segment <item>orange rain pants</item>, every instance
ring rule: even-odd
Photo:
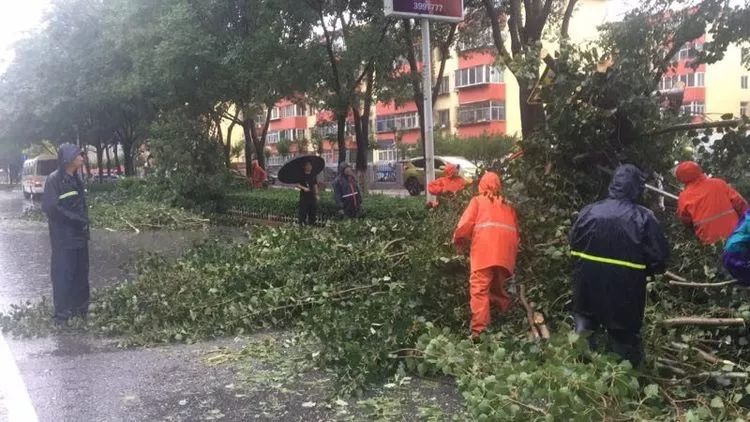
[[[512,301],[505,288],[506,280],[511,276],[507,269],[497,266],[474,271],[470,274],[470,306],[472,315],[470,324],[472,336],[477,336],[485,331],[491,320],[491,306],[497,307],[501,313],[505,313],[510,307]]]

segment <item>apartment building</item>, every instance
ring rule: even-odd
[[[483,134],[503,134],[508,132],[508,116],[506,112],[506,79],[513,77],[496,63],[490,31],[485,31],[481,37],[471,44],[459,43],[454,51],[447,57],[438,97],[433,108],[436,131],[464,138],[479,136]],[[378,102],[375,108],[375,121],[376,134],[379,150],[377,159],[390,161],[397,157],[397,142],[407,146],[416,146],[420,136],[419,118],[415,102],[411,102],[398,106],[393,102]],[[441,59],[437,51],[433,58],[436,69]],[[517,128],[520,129],[520,117]]]

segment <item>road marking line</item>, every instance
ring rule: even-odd
[[[1,332],[0,335],[0,373],[3,379],[0,383],[4,404],[8,412],[9,422],[37,422],[38,418],[27,390],[19,371],[14,358]]]

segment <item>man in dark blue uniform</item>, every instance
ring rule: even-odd
[[[84,161],[81,151],[77,146],[67,143],[60,146],[58,153],[58,169],[48,176],[45,185],[42,203],[42,209],[48,218],[51,246],[51,278],[53,287],[54,319],[59,323],[64,323],[72,317],[77,316],[86,317],[90,295],[89,286],[89,257],[88,253],[89,223],[84,186],[79,173]]]
[[[651,210],[635,203],[644,190],[645,177],[639,169],[632,165],[622,165],[616,170],[610,185],[608,198],[585,207],[581,212],[571,231],[570,238],[571,254],[574,258],[574,274],[573,303],[577,332],[597,332],[603,328],[608,333],[607,349],[630,361],[636,368],[644,357],[640,331],[645,308],[647,276],[664,272],[669,253],[669,245],[659,224]],[[595,346],[595,335],[589,337],[590,345]]]

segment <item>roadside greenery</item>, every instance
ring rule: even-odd
[[[287,189],[249,190],[245,188],[232,191],[226,195],[225,208],[230,215],[250,217],[260,219],[274,219],[281,217],[296,219],[298,210],[299,194],[297,190]],[[424,203],[424,198],[397,198],[375,194],[364,195],[363,202],[363,218],[375,220],[401,219],[405,221],[415,221],[424,219],[427,214]],[[321,199],[319,203],[318,213],[319,219],[339,219],[338,210],[333,197],[333,192],[329,189],[321,193]]]
[[[136,232],[154,230],[199,230],[208,226],[211,221],[194,210],[172,205],[169,201],[165,201],[166,193],[156,184],[136,179],[124,179],[115,183],[99,184],[88,184],[88,194],[89,216],[92,228],[113,231]],[[37,221],[46,221],[46,217],[38,206],[25,210],[23,217],[28,220]]]

